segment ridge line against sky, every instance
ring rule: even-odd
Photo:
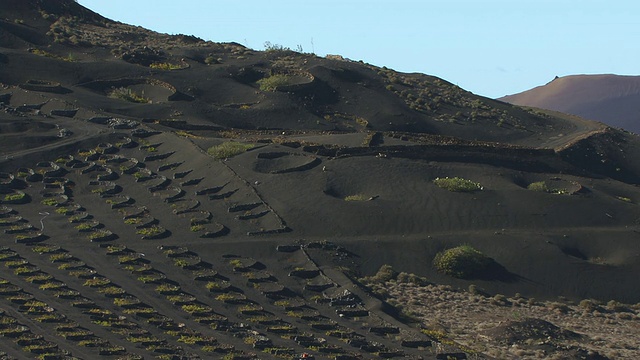
[[[335,54],[403,72],[418,72],[440,77],[476,94],[494,98],[516,93],[547,83],[555,77],[576,74],[602,74],[639,75],[637,60],[640,53],[640,1],[614,0],[498,0],[490,1],[468,0],[378,0],[272,1],[267,3],[254,0],[238,1],[172,0],[78,0],[80,4],[111,19],[165,33],[193,35],[216,42],[236,42],[257,50],[263,50],[265,41],[321,55]]]

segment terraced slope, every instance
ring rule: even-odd
[[[0,257],[5,267],[2,291],[8,309],[26,316],[19,339],[38,329],[30,342],[18,342],[16,347],[32,353],[67,354],[87,358],[118,356],[129,358],[141,356],[197,358],[221,354],[235,354],[234,358],[253,357],[256,352],[292,356],[299,353],[336,354],[346,359],[360,353],[387,357],[432,354],[430,339],[381,311],[372,311],[379,302],[342,275],[329,273],[319,268],[313,258],[329,252],[351,256],[331,243],[300,244],[286,243],[279,246],[272,240],[256,242],[250,254],[259,249],[260,261],[243,254],[244,247],[232,243],[217,250],[210,248],[238,228],[251,230],[245,235],[254,236],[285,231],[282,221],[252,189],[222,164],[209,161],[209,169],[186,168],[183,160],[170,152],[160,153],[161,143],[153,144],[158,153],[149,153],[150,145],[138,145],[146,140],[129,138],[116,144],[102,143],[95,148],[85,150],[5,176],[2,223],[5,230],[3,238],[14,246],[2,248]],[[232,189],[229,196],[222,196],[224,188]],[[162,134],[145,139],[162,140]]]

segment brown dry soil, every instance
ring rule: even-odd
[[[413,359],[541,357],[578,358],[636,358],[637,307],[606,302],[638,303],[640,168],[640,144],[635,136],[572,116],[528,110],[474,95],[437,78],[420,74],[404,74],[363,63],[284,50],[261,52],[230,44],[205,42],[194,37],[162,35],[102,18],[72,1],[13,1],[0,9],[0,346],[7,358],[87,359],[296,358],[305,352],[318,358],[346,359],[403,357]],[[430,265],[438,251],[468,243],[499,263],[498,271],[464,281],[439,273]],[[430,280],[418,286],[389,281],[384,293],[357,280],[376,273],[383,264]],[[479,183],[483,190],[467,193],[446,191],[433,183],[433,179],[456,176]],[[229,141],[252,145],[250,150],[216,160],[206,150]],[[562,297],[566,303],[595,298],[593,308],[542,303]],[[261,87],[261,83],[276,75],[286,80],[274,88]],[[485,295],[470,295],[452,289],[467,289],[471,284]],[[529,190],[531,183],[544,183],[548,191]],[[544,309],[561,307],[562,316]]]
[[[638,114],[640,110],[640,76],[604,75],[575,75],[556,78],[547,84],[516,94],[506,96],[499,99],[503,101],[522,106],[529,106],[559,111],[602,122],[613,127],[623,128],[636,133],[640,133],[640,124]]]
[[[568,302],[564,299],[556,301],[540,301],[533,298],[525,298],[520,295],[509,297],[499,294],[491,296],[472,287],[473,292],[456,290],[447,285],[417,284],[405,281],[390,280],[382,284],[374,285],[373,289],[385,288],[384,295],[389,302],[402,309],[407,316],[421,323],[428,334],[439,339],[443,352],[448,345],[455,344],[472,354],[480,353],[500,359],[634,359],[640,356],[640,339],[639,322],[640,307],[623,305],[614,301],[606,303],[583,299],[580,303]]]

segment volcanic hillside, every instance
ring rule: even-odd
[[[212,43],[187,35],[170,36],[108,20],[69,0],[4,0],[0,12],[0,218],[0,346],[9,359],[41,354],[43,358],[291,358],[305,352],[319,358],[466,358],[465,352],[483,358],[484,347],[452,342],[430,328],[423,330],[382,293],[372,291],[372,283],[395,277],[371,276],[387,263],[416,285],[431,283],[478,288],[482,294],[519,294],[524,297],[640,301],[638,231],[640,188],[639,142],[635,136],[577,117],[516,106],[475,95],[434,76],[405,74],[334,56],[321,57],[276,46],[259,52],[234,43]],[[431,266],[437,252],[464,244],[470,245],[490,258],[487,269],[455,278]],[[544,352],[583,352],[582,345],[545,343]]]
[[[545,85],[516,94],[503,97],[499,99],[516,105],[548,109],[576,115],[589,119],[600,121],[610,126],[624,129],[640,134],[640,76],[598,75],[575,75],[557,78]]]

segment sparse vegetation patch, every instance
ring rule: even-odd
[[[173,70],[179,70],[184,68],[184,65],[177,64],[165,62],[166,63],[154,63],[149,66],[149,67],[153,69],[168,70],[166,71]]]
[[[291,85],[292,81],[292,76],[284,74],[275,74],[271,76],[257,81],[261,91],[276,91],[278,87],[284,86]]]
[[[354,195],[350,195],[345,197],[344,200],[347,201],[366,201],[370,199],[370,197],[364,194],[356,194]]]
[[[139,94],[135,92],[131,89],[123,87],[119,88],[115,88],[109,93],[109,97],[135,103],[150,103],[151,101],[150,99],[145,97],[144,94]]]
[[[539,181],[541,182],[535,182],[528,185],[527,188],[529,190],[543,192],[549,192],[549,188],[548,187],[544,181]]]
[[[240,154],[254,147],[254,145],[245,143],[229,141],[209,148],[207,153],[212,156],[216,159],[223,159],[232,157]]]
[[[13,202],[22,200],[25,198],[26,194],[22,192],[17,193],[9,194],[8,194],[4,196],[4,201],[7,202]]]
[[[432,182],[439,187],[453,192],[469,192],[480,191],[484,189],[480,183],[458,177],[449,178],[448,176],[444,178],[437,178]]]
[[[545,181],[538,181],[540,182],[535,182],[528,185],[527,188],[528,190],[542,192],[557,194],[567,194],[570,192],[566,189],[562,188],[553,188],[549,187]]]

